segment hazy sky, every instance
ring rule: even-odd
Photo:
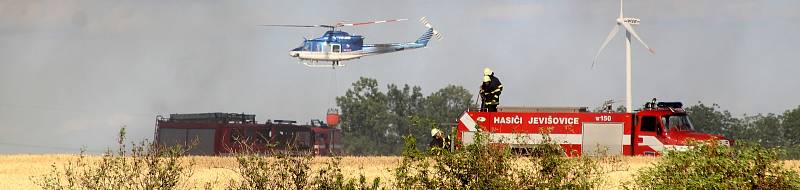
[[[384,88],[387,83],[420,85],[426,94],[450,84],[462,85],[476,93],[484,67],[491,67],[504,83],[502,105],[555,106],[598,106],[606,99],[624,100],[624,33],[619,33],[599,59],[599,64],[590,69],[593,56],[614,24],[618,13],[618,1],[360,1],[131,1],[14,0],[0,3],[0,153],[76,152],[83,144],[93,153],[112,145],[119,126],[127,125],[131,139],[153,138],[155,115],[174,113],[214,112],[254,113],[260,122],[269,119],[292,119],[304,122],[313,118],[323,118],[327,108],[335,106],[334,97],[340,95],[360,76],[376,78]],[[653,97],[672,101],[717,103],[736,114],[777,113],[800,105],[797,55],[800,49],[800,1],[702,0],[657,1],[653,0],[629,1],[625,5],[625,16],[641,18],[638,34],[658,53],[649,56],[640,44],[633,45],[634,78],[633,91],[635,106]],[[357,21],[406,18],[410,21],[343,29],[348,32],[366,36],[365,43],[403,42],[414,40],[427,29],[415,20],[425,15],[443,34],[444,40],[431,42],[428,48],[369,57],[347,62],[347,67],[335,70],[306,68],[287,55],[289,50],[299,45],[304,37],[318,37],[324,29],[264,28],[257,24],[329,24],[344,20]]]

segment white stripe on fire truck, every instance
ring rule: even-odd
[[[500,142],[512,144],[536,144],[540,143],[543,138],[542,134],[531,134],[509,133],[492,133],[490,135],[493,142]],[[558,143],[563,144],[582,144],[582,134],[549,134],[549,137]],[[641,145],[648,145],[663,146],[656,138],[655,143],[649,142],[656,137],[643,137],[646,139],[651,139]],[[623,135],[622,141],[622,145],[630,145],[631,135]]]
[[[654,136],[640,136],[643,140],[640,146],[645,145],[643,146],[648,146],[654,150],[658,152],[664,151],[665,145]]]
[[[623,135],[622,142],[623,145],[631,145],[631,135]]]
[[[498,143],[515,144],[540,144],[543,140],[543,135],[539,134],[531,134],[509,133],[490,133],[490,142]],[[555,143],[560,144],[582,144],[582,134],[549,134],[549,136]]]
[[[476,126],[476,122],[470,117],[468,113],[464,113],[459,120],[462,121],[460,122],[466,126],[469,131],[477,131],[475,127]]]
[[[509,133],[490,133],[490,142],[512,144],[538,144],[542,143],[543,136],[540,134],[531,134]],[[556,144],[582,144],[582,134],[549,134],[549,136]],[[665,145],[653,136],[639,136],[644,140],[639,146],[649,146],[654,150],[660,152],[667,148],[671,148],[669,145]],[[623,135],[622,140],[622,145],[631,145],[631,135]],[[680,149],[682,147],[675,147],[676,149]]]

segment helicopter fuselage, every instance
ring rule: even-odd
[[[294,49],[289,52],[289,56],[296,57],[301,60],[314,61],[328,61],[335,62],[356,59],[365,56],[399,51],[424,47],[427,45],[427,41],[430,37],[432,29],[423,36],[424,40],[418,40],[415,42],[400,43],[380,44],[363,44],[364,37],[359,35],[351,35],[342,31],[327,31],[323,36],[313,39],[304,40],[303,45]]]

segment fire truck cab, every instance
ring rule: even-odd
[[[471,110],[464,113],[459,119],[457,136],[466,145],[475,143],[475,136],[479,134],[483,135],[486,143],[509,145],[513,149],[526,149],[545,140],[550,140],[563,148],[567,156],[594,155],[627,155],[631,156],[648,155],[657,156],[668,150],[684,150],[689,148],[688,142],[692,140],[704,140],[717,139],[721,144],[729,145],[730,141],[722,136],[703,133],[695,131],[687,113],[680,102],[654,102],[646,104],[643,108],[632,113],[610,112],[589,112],[586,107],[511,107],[499,108],[497,112],[482,112]]]

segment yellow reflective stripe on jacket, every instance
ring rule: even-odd
[[[494,93],[502,91],[503,87],[503,85],[500,85],[498,86],[497,87],[494,91],[491,92]]]

